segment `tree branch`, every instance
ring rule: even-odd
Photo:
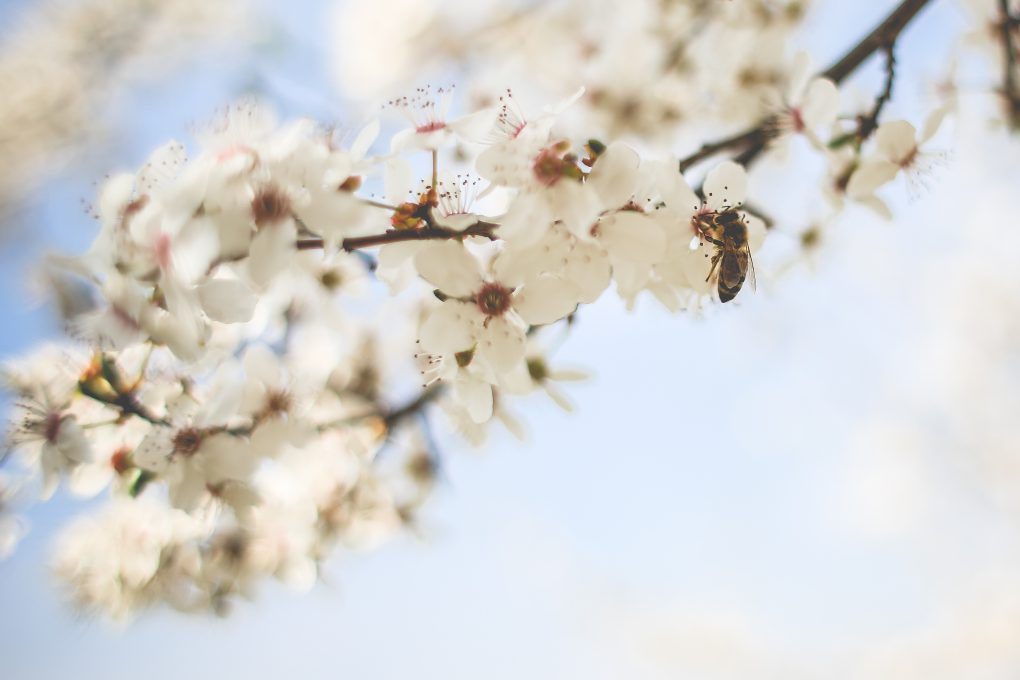
[[[895,74],[895,67],[896,63],[893,44],[886,44],[882,49],[886,57],[886,76],[883,90],[876,99],[871,112],[866,116],[860,116],[858,123],[858,139],[861,143],[870,136],[878,126],[879,119],[882,109],[891,98]]]
[[[1010,125],[1014,128],[1020,126],[1020,91],[1018,87],[1016,75],[1017,65],[1017,56],[1014,48],[1012,31],[1018,19],[1010,14],[1008,0],[999,0],[1000,18],[1000,36],[1004,53],[1003,60],[1003,95],[1006,99],[1007,109]]]
[[[390,411],[383,416],[383,420],[388,430],[392,429],[396,425],[402,421],[420,412],[442,394],[444,390],[443,386],[437,382],[422,391],[422,392],[417,398],[405,404]]]
[[[462,230],[455,230],[437,226],[427,226],[416,229],[392,229],[380,234],[361,237],[354,237],[343,239],[341,243],[341,249],[347,252],[389,244],[412,241],[461,239],[473,236],[483,237],[492,240],[497,239],[494,232],[498,225],[490,222],[479,221]],[[324,239],[320,238],[298,239],[296,246],[298,250],[312,250],[324,247]]]
[[[821,75],[838,84],[857,69],[869,56],[882,49],[891,50],[904,29],[910,22],[932,0],[903,0],[882,22]],[[752,128],[719,141],[705,144],[695,153],[681,160],[679,164],[681,172],[694,163],[726,150],[744,149],[733,160],[747,167],[765,150],[772,135],[774,116],[768,116]]]
[[[699,150],[679,161],[679,171],[682,173],[695,164],[720,152],[752,142],[756,139],[759,132],[758,128],[754,128],[714,142],[703,144]]]

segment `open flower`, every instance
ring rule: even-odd
[[[410,127],[394,135],[391,142],[391,149],[395,152],[417,149],[434,150],[456,138],[471,142],[480,142],[494,125],[497,114],[496,109],[486,109],[455,119],[448,119],[449,100],[454,87],[445,88],[440,87],[433,93],[431,86],[424,86],[417,89],[413,95],[398,98],[389,102],[390,106],[402,112],[411,123]]]
[[[478,259],[459,242],[445,241],[426,245],[414,258],[420,275],[444,294],[446,300],[422,323],[420,337],[423,348],[430,352],[453,353],[468,351],[498,373],[508,371],[524,358],[525,334],[530,325],[548,324],[566,316],[577,304],[576,292],[570,282],[551,276],[532,276],[524,280],[511,277],[501,280],[486,280]]]
[[[255,501],[249,482],[257,461],[243,441],[226,430],[225,424],[238,410],[243,383],[234,364],[222,364],[214,377],[207,400],[201,402],[190,394],[182,393],[168,404],[168,425],[155,425],[134,451],[133,460],[138,467],[160,476],[167,482],[171,504],[183,510],[193,513],[215,496],[232,506],[239,515],[243,515]]]
[[[863,160],[848,181],[846,192],[849,197],[857,199],[869,196],[879,187],[892,180],[901,170],[907,177],[913,197],[926,187],[932,165],[942,158],[942,154],[924,151],[920,148],[936,134],[948,110],[943,106],[930,114],[920,134],[911,123],[901,120],[886,122],[879,126],[875,133],[876,155],[872,158]]]
[[[820,77],[810,78],[811,63],[807,54],[802,52],[797,55],[793,73],[786,97],[776,118],[777,131],[783,136],[791,134],[802,134],[817,148],[825,148],[817,134],[817,130],[829,128],[836,119],[839,110],[840,98],[839,91],[834,82],[828,78]]]

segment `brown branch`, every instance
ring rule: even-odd
[[[408,403],[389,411],[383,416],[383,420],[388,430],[390,430],[400,422],[420,412],[439,397],[443,393],[444,389],[442,385],[438,383],[434,383],[423,391],[418,397]]]
[[[881,49],[891,50],[904,29],[931,0],[903,0],[882,22],[821,75],[838,84],[857,69],[866,59]],[[703,145],[700,150],[679,162],[681,171],[692,164],[722,151],[744,149],[733,159],[746,167],[764,152],[773,134],[775,116],[768,116],[760,121],[756,126],[720,141]]]
[[[882,49],[886,58],[886,76],[883,90],[876,99],[871,112],[866,116],[860,116],[858,120],[858,130],[857,134],[858,142],[862,142],[868,138],[878,126],[879,117],[884,106],[891,98],[895,74],[895,67],[896,63],[893,44],[886,44]]]
[[[931,0],[904,0],[890,15],[843,57],[825,71],[822,76],[830,79],[838,84],[859,67],[870,56],[885,46],[890,46],[894,45],[900,34],[909,23]]]
[[[759,130],[755,128],[734,135],[715,142],[707,143],[703,144],[699,150],[679,161],[679,171],[682,173],[695,164],[720,152],[749,143],[753,142],[757,137]]]
[[[999,0],[1000,16],[1000,35],[1003,45],[1003,95],[1006,99],[1008,119],[1011,127],[1020,127],[1020,90],[1018,86],[1016,75],[1017,65],[1017,57],[1013,42],[1012,32],[1018,17],[1013,17],[1009,10],[1008,0]]]
[[[497,224],[483,221],[479,221],[462,230],[455,230],[437,226],[427,226],[416,229],[392,229],[380,234],[361,237],[352,237],[341,240],[341,249],[347,252],[389,244],[412,241],[462,239],[474,236],[496,240],[495,231]],[[320,238],[298,239],[296,246],[298,250],[312,250],[324,247],[324,240]]]

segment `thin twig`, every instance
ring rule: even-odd
[[[479,221],[462,230],[455,230],[437,226],[427,226],[416,229],[392,229],[380,234],[361,237],[344,238],[340,245],[341,249],[347,252],[389,244],[412,241],[462,239],[474,236],[496,240],[495,230],[498,225],[490,222]],[[324,247],[324,240],[319,238],[298,239],[296,246],[298,250],[312,250]]]
[[[851,48],[848,52],[820,75],[838,84],[851,74],[869,57],[882,48],[892,48],[903,30],[910,22],[932,0],[903,0],[878,26]],[[745,131],[716,142],[703,145],[695,154],[680,161],[681,170],[693,163],[723,151],[743,149],[733,160],[747,167],[765,151],[773,133],[775,116],[768,115],[755,126]]]
[[[714,142],[704,144],[695,152],[679,161],[679,171],[682,173],[695,164],[720,152],[746,144],[754,141],[759,132],[757,128],[754,128]]]
[[[896,63],[894,51],[894,45],[890,43],[882,48],[886,58],[885,79],[883,90],[876,99],[873,107],[868,115],[860,117],[858,123],[858,141],[863,142],[872,134],[877,127],[882,109],[891,98],[895,75],[895,67]]]
[[[1010,125],[1016,128],[1020,123],[1020,91],[1018,87],[1016,75],[1017,57],[1013,42],[1012,29],[1017,18],[1012,16],[1009,10],[1008,0],[999,0],[1000,16],[1000,28],[1003,51],[1003,95],[1006,99]]]
[[[396,425],[407,418],[415,415],[420,412],[427,406],[437,399],[444,392],[444,386],[438,383],[434,383],[423,391],[418,397],[404,405],[389,411],[383,416],[383,420],[388,430],[391,430]]]

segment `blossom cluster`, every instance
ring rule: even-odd
[[[228,26],[235,27],[235,44],[246,39],[239,20],[246,9],[243,0],[209,3],[192,0],[89,0],[71,5],[61,2],[41,2],[11,11],[18,15],[5,32],[0,55],[0,82],[6,94],[0,105],[0,210],[7,213],[18,206],[24,195],[68,160],[72,153],[101,137],[106,102],[118,93],[124,81],[152,80],[157,62],[165,73],[189,51],[206,46]]]
[[[557,383],[584,378],[582,371],[554,368],[547,340],[550,327],[568,327],[582,305],[595,303],[611,286],[630,307],[643,295],[674,311],[698,311],[753,294],[756,258],[767,238],[767,220],[748,204],[749,182],[744,164],[719,161],[695,183],[684,176],[691,159],[565,132],[571,109],[586,91],[533,115],[507,90],[460,118],[447,112],[458,99],[450,88],[424,87],[386,106],[411,122],[383,145],[375,119],[347,137],[307,119],[281,125],[267,108],[251,102],[234,104],[200,134],[193,158],[178,141],[157,149],[138,171],[113,175],[100,187],[95,206],[100,231],[85,255],[52,257],[51,264],[98,294],[68,319],[75,343],[44,349],[7,365],[3,376],[18,398],[10,440],[14,456],[46,500],[63,483],[75,495],[109,494],[111,503],[97,516],[74,523],[60,543],[56,570],[80,605],[120,616],[159,602],[189,611],[221,608],[268,576],[307,588],[334,546],[368,546],[410,522],[432,487],[438,462],[425,413],[435,404],[468,440],[479,443],[494,420],[519,434],[520,426],[506,404],[515,397],[540,390],[565,409],[571,404]],[[919,133],[910,122],[879,120],[880,108],[847,116],[834,79],[812,75],[809,61],[797,56],[775,109],[754,132],[767,152],[794,142],[823,158],[830,172],[822,181],[836,210],[848,199],[888,213],[875,191],[901,174],[918,177],[946,110],[936,109]],[[23,521],[0,517],[0,551],[7,551],[23,530]],[[0,486],[0,513],[31,489],[33,485],[13,481]],[[407,397],[412,381],[422,389]]]

